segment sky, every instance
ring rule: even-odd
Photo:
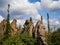
[[[8,6],[6,5],[10,4],[10,23],[13,19],[17,19],[17,25],[23,25],[26,19],[30,19],[28,18],[32,17],[34,24],[39,20],[41,19],[41,16],[43,16],[43,21],[46,26],[47,24],[47,12],[49,14],[50,18],[50,25],[59,25],[60,27],[60,0],[0,0],[0,22],[7,17],[7,10]]]

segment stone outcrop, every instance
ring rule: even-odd
[[[46,33],[45,27],[41,21],[38,21],[35,27],[34,26],[33,22],[31,17],[30,16],[30,20],[26,20],[25,24],[24,25],[24,30],[28,32],[32,37],[34,31],[35,35],[36,38],[37,36],[37,29],[39,33],[42,37],[45,37],[45,31]]]
[[[17,33],[17,29],[16,25],[17,21],[18,20],[14,19],[11,24],[12,31],[11,29],[12,35],[13,35]]]
[[[45,40],[45,36],[46,32],[45,27],[43,24],[43,23],[40,22],[42,21],[38,21],[35,27],[35,37],[41,37],[42,41],[45,43],[46,43]]]
[[[32,21],[32,18],[30,16],[30,20],[26,20],[25,24],[24,25],[24,30],[28,32],[30,35],[31,36],[32,36],[34,25]]]
[[[6,24],[7,23],[5,18],[2,22],[1,20],[0,27],[0,34],[3,34],[5,32]]]
[[[11,32],[12,36],[14,33],[15,35],[17,31],[16,22],[17,22],[15,18],[10,25],[11,25]],[[7,21],[6,20],[5,18],[2,22],[1,20],[0,27],[0,34],[4,34],[6,26]]]
[[[43,26],[43,21],[40,21],[40,20],[36,23],[35,28],[33,22],[31,17],[30,16],[30,20],[26,20],[25,24],[24,25],[24,30],[29,33],[29,35],[34,37],[37,38],[38,37],[39,39],[39,36],[45,45],[46,43],[46,42],[45,39],[46,41],[45,35],[46,37],[45,33],[46,35],[46,30],[44,24]]]
[[[27,31],[28,33],[29,25],[29,21],[27,19],[24,24],[24,31]]]
[[[26,22],[24,24],[24,31],[28,32],[30,36],[33,36],[37,38],[37,37],[41,37],[42,40],[45,44],[45,32],[46,34],[45,25],[44,27],[43,22],[39,21],[37,23],[34,27],[34,25],[31,17],[30,16],[30,20],[26,20]],[[15,18],[10,25],[11,27],[11,34],[13,35],[17,33],[18,32],[18,28],[16,27],[17,25],[16,26],[17,20]],[[6,26],[7,21],[6,20],[5,18],[0,24],[0,34],[4,34]]]
[[[32,36],[33,31],[34,27],[34,26],[31,16],[30,18],[30,22],[29,25],[30,23],[29,34]]]
[[[46,32],[45,27],[41,22],[42,21],[38,21],[35,27],[35,32],[36,30],[35,34],[36,33],[38,29],[39,31],[39,32],[41,36],[45,36],[45,30]]]

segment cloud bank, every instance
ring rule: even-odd
[[[4,19],[1,15],[0,17],[0,22]]]
[[[18,23],[17,24],[21,24],[22,25],[21,23],[24,23],[25,20],[30,18],[29,17],[32,17],[34,21],[34,24],[37,20],[40,20],[40,14],[39,14],[39,10],[42,10],[43,9],[43,10],[52,11],[53,12],[53,11],[59,11],[60,10],[60,0],[57,1],[53,1],[53,0],[41,0],[41,2],[30,3],[28,0],[0,0],[0,17],[2,17],[1,19],[3,19],[3,17],[6,18],[7,15],[7,6],[9,4],[12,6],[10,7],[10,17],[11,17],[11,20],[14,19],[14,18],[17,19],[17,21]],[[2,17],[2,16],[4,16]],[[57,23],[58,23],[58,22]]]
[[[23,21],[21,20],[25,20],[29,17],[31,17],[35,20],[39,20],[40,18],[40,13],[39,15],[38,11],[41,7],[40,6],[40,2],[32,3],[31,3],[27,0],[7,0],[3,1],[5,0],[0,0],[1,4],[0,5],[0,9],[1,11],[0,12],[3,14],[0,14],[2,16],[6,17],[7,15],[6,16],[7,12],[7,5],[10,4],[11,5],[10,10],[10,15],[11,19],[15,19],[14,18],[18,20],[20,20],[16,22],[20,23],[19,22],[20,21],[21,24]]]
[[[50,0],[41,0],[41,6],[45,9],[49,11],[56,11],[60,10],[60,0],[56,1]]]

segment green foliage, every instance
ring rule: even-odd
[[[48,45],[52,45],[51,42],[51,34],[46,33],[48,34],[46,36],[46,41]]]
[[[20,37],[16,35],[12,36],[11,36],[5,40],[1,39],[0,41],[0,45],[1,45],[2,42],[2,45],[25,45],[20,39]]]
[[[7,17],[6,29],[4,30],[6,30],[4,34],[7,38],[8,37],[10,36],[11,28],[9,20],[9,16],[10,18],[9,13]]]
[[[7,9],[8,13],[6,21],[6,23],[5,34],[4,32],[5,37],[9,37],[10,36],[11,28],[9,20],[10,20],[10,16],[9,12],[10,4],[8,4],[8,11]]]
[[[24,32],[21,36],[22,43],[23,41],[25,45],[34,45],[35,41],[36,40],[32,38],[28,33]]]
[[[49,32],[49,35],[48,33],[46,37],[48,45],[60,45],[60,28],[58,29],[57,30],[53,32]]]
[[[5,40],[4,39],[4,34],[3,37],[0,38],[0,45],[2,44],[3,45],[34,45],[35,41],[36,40],[32,38],[28,33],[25,32],[21,34],[19,33],[15,35],[11,36]]]
[[[51,42],[51,34],[52,36],[51,32],[48,32],[46,35],[46,43],[47,41],[48,45],[52,45]]]
[[[20,38],[15,35],[16,36],[12,36],[7,39],[8,40],[3,41],[3,45],[24,45],[23,41],[22,43],[20,39]]]
[[[60,45],[60,28],[58,29],[56,30],[58,31],[53,32],[52,35],[51,41],[53,44],[54,45]]]

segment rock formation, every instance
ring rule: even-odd
[[[17,30],[16,23],[17,22],[15,18],[10,25],[11,25],[11,34],[13,34],[11,35],[16,34]],[[5,18],[0,24],[0,34],[4,34],[6,26],[7,21],[6,20]]]
[[[12,35],[17,33],[17,29],[16,25],[17,21],[18,20],[14,19],[11,24],[12,31]]]
[[[26,20],[25,24],[24,25],[24,30],[28,32],[30,35],[31,36],[32,36],[34,25],[32,21],[32,18],[30,16],[30,20]]]
[[[30,22],[29,25],[30,23],[29,34],[32,36],[33,31],[34,27],[34,26],[31,16],[30,18]]]
[[[43,24],[42,17],[40,22],[40,19],[35,26],[35,28],[33,22],[31,17],[30,16],[30,20],[26,20],[26,21],[24,25],[24,30],[29,33],[29,35],[34,37],[37,38],[38,37],[39,38],[40,37],[44,44],[46,43],[45,41],[46,37],[45,39],[46,30],[44,25]]]
[[[40,22],[42,21],[38,21],[35,27],[35,37],[38,38],[36,37],[41,37],[42,40],[45,44],[45,32],[46,34],[45,25],[44,27],[43,23]]]
[[[24,25],[24,31],[28,32],[30,36],[34,36],[33,37],[35,36],[36,38],[39,37],[41,38],[44,43],[45,43],[45,32],[46,34],[45,26],[42,24],[44,23],[39,20],[35,26],[35,28],[33,22],[31,17],[30,16],[30,20],[26,20],[25,24]],[[15,18],[10,25],[11,25],[11,34],[13,35],[17,33],[18,32],[18,28],[16,26],[17,20]],[[3,34],[5,31],[6,23],[6,19],[4,19],[0,24],[0,34]]]
[[[24,30],[28,32],[29,26],[29,21],[27,19],[24,24]]]
[[[7,23],[5,18],[0,24],[0,34],[3,34],[5,31],[6,23]]]

